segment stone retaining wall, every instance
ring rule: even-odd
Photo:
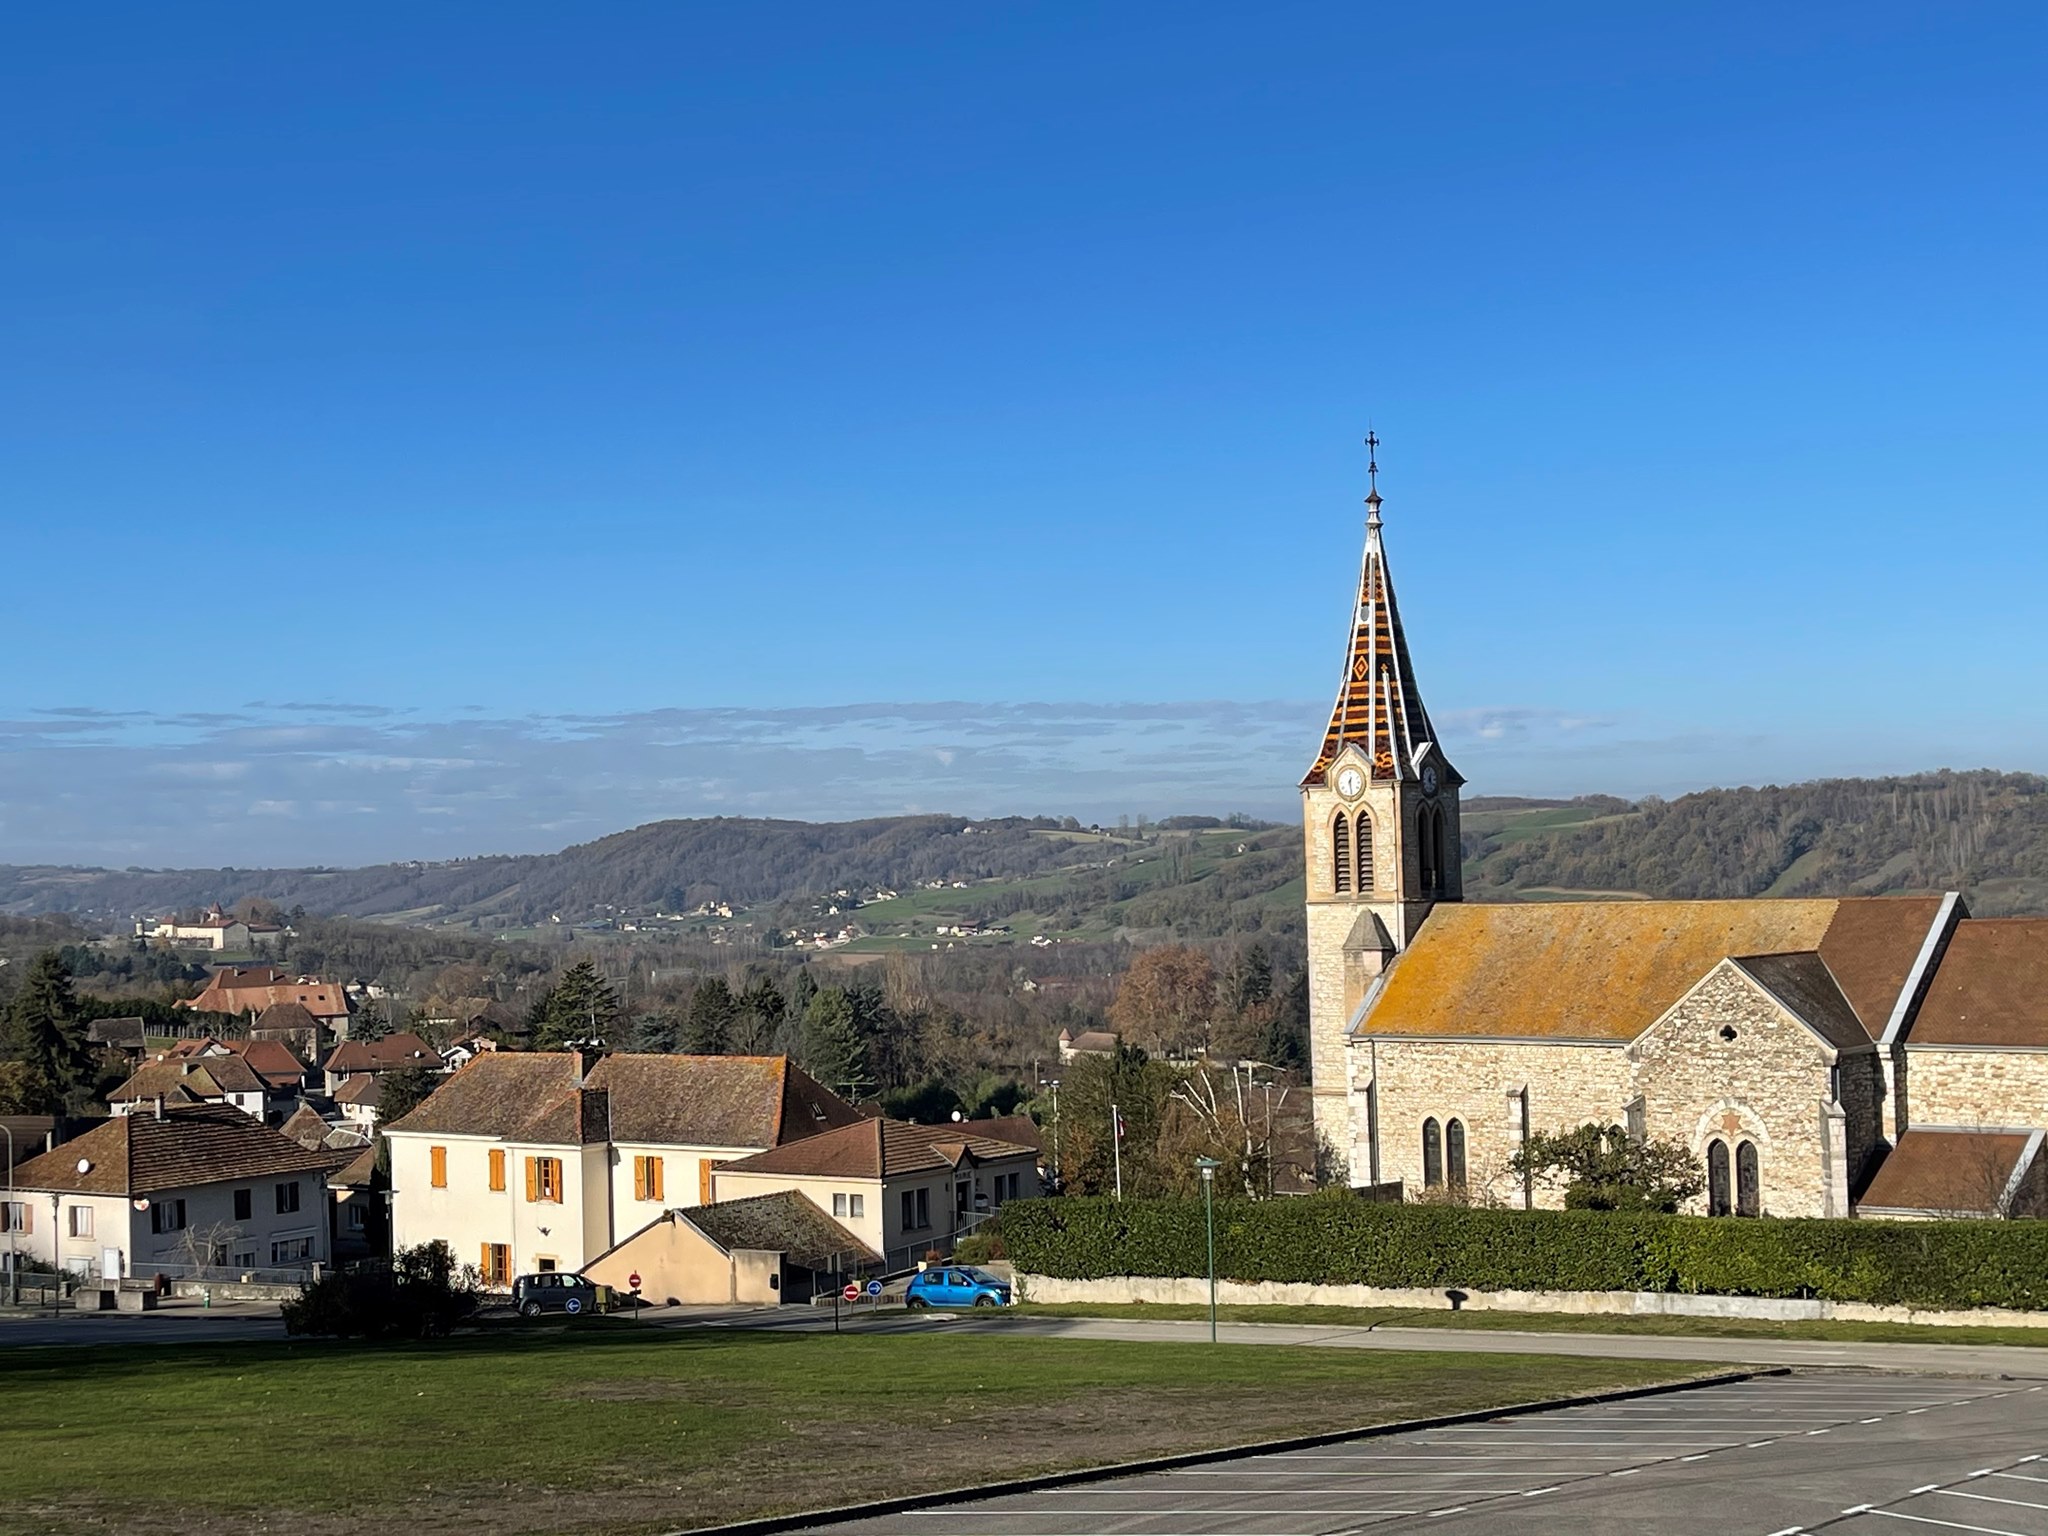
[[[1992,1308],[1941,1311],[1829,1301],[1645,1292],[1486,1291],[1459,1292],[1458,1307],[1464,1310],[1626,1316],[1679,1316],[1787,1321],[1830,1320],[1901,1323],[1940,1326],[1999,1326],[2048,1328],[2048,1313]],[[1446,1290],[1221,1280],[1216,1295],[1220,1305],[1303,1305],[1443,1311],[1453,1306]],[[1071,1280],[1024,1274],[1017,1277],[1021,1300],[1050,1304],[1075,1303],[1117,1304],[1152,1303],[1206,1305],[1210,1295],[1206,1278],[1117,1277],[1095,1280]]]

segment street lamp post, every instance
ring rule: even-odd
[[[1200,1171],[1203,1187],[1207,1236],[1207,1250],[1209,1297],[1209,1317],[1212,1344],[1217,1343],[1217,1291],[1213,1207],[1214,1175],[1222,1165],[1219,1160],[1204,1156],[1196,1159],[1195,1165]]]

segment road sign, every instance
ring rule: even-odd
[[[849,1282],[844,1288],[842,1293],[843,1299],[849,1302],[856,1301],[861,1293],[861,1288],[857,1283]]]
[[[629,1289],[634,1291],[638,1291],[642,1284],[642,1277],[636,1270],[629,1275],[628,1279]]]
[[[883,1289],[883,1283],[878,1279],[871,1279],[866,1286],[866,1294],[872,1299],[876,1299],[881,1296]]]

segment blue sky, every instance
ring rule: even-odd
[[[544,848],[670,813],[1287,811],[1335,682],[1358,550],[1365,424],[1380,430],[1389,544],[1426,696],[1474,792],[1633,793],[1949,765],[2048,766],[2040,590],[2048,553],[2037,464],[2048,335],[2048,13],[2033,5],[1135,5],[116,8],[10,16],[0,61],[0,524],[9,570],[0,637],[0,859],[259,864]]]

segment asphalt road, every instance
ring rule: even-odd
[[[1379,1328],[1226,1322],[1217,1331],[1220,1341],[1241,1344],[1418,1351],[1542,1354],[1803,1367],[1846,1366],[1893,1370],[2007,1375],[2048,1381],[2048,1333],[2043,1347],[1831,1342],[1763,1337],[1718,1338],[1689,1336],[1615,1335],[1484,1330]],[[916,1331],[939,1328],[974,1329],[1028,1337],[1207,1342],[1208,1323],[974,1313],[911,1312],[851,1309],[842,1326],[866,1332]],[[648,1320],[659,1325],[828,1330],[832,1325],[829,1309],[788,1307],[773,1309],[662,1308],[649,1311]]]
[[[1846,1372],[1798,1373],[1645,1398],[1345,1443],[811,1528],[835,1536],[1198,1536],[1334,1536],[1345,1532],[1540,1533],[1544,1536],[1700,1535],[1781,1536],[1824,1531],[1845,1536],[1939,1536],[1942,1532],[2048,1535],[2048,1385]]]

